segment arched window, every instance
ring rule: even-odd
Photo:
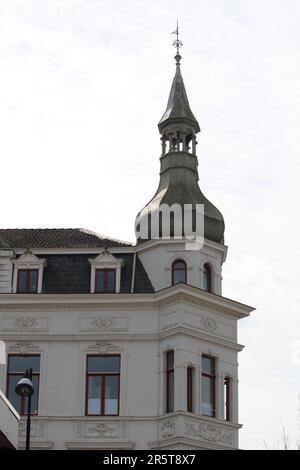
[[[187,283],[187,266],[185,261],[181,260],[176,260],[172,265],[172,285],[174,285],[180,283]]]
[[[212,292],[212,271],[210,265],[207,263],[205,263],[203,267],[203,289],[207,291],[208,292]]]

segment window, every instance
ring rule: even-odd
[[[86,388],[87,392],[86,409],[86,415],[97,415],[106,416],[119,414],[119,399],[120,377],[120,356],[118,355],[114,356],[110,355],[100,356],[87,356],[87,369]]]
[[[193,400],[193,384],[194,368],[190,366],[187,369],[187,411],[189,412],[193,412],[194,405]]]
[[[7,377],[7,397],[19,414],[23,415],[27,413],[27,403],[25,398],[21,397],[15,392],[15,388],[18,382],[23,376],[26,370],[32,368],[32,380],[34,388],[34,392],[31,399],[31,414],[38,414],[39,379],[40,375],[40,355],[8,355]]]
[[[102,292],[106,293],[115,292],[116,288],[116,270],[114,269],[96,269],[95,284],[95,292],[98,293]]]
[[[166,411],[167,413],[175,411],[174,410],[174,352],[172,349],[171,351],[167,351],[166,356]]]
[[[36,269],[18,269],[17,290],[18,293],[36,293],[37,291],[38,279],[38,270]]]
[[[207,356],[202,356],[202,414],[211,417],[215,417],[215,359],[211,357]]]
[[[43,272],[46,265],[46,260],[38,257],[31,251],[27,250],[21,255],[17,258],[12,260],[14,266],[13,281],[13,285],[12,287],[13,293],[42,293],[43,277]]]
[[[203,289],[207,291],[208,292],[212,292],[212,273],[211,268],[208,263],[205,263],[203,269]]]
[[[180,283],[187,283],[187,266],[185,261],[181,260],[176,260],[172,265],[172,285],[174,285]]]
[[[224,418],[226,421],[230,421],[231,417],[230,395],[231,391],[231,378],[229,377],[225,377],[224,380]]]

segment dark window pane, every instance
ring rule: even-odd
[[[177,260],[179,261],[175,261],[172,266],[172,279],[173,285],[179,283],[185,283],[186,281],[186,273],[187,267],[185,261],[181,260]]]
[[[18,372],[22,374],[23,375],[27,369],[33,368],[32,369],[32,371],[35,372],[39,373],[40,371],[40,356],[21,356],[15,355],[17,356],[9,356],[8,366],[9,368],[9,372]]]
[[[202,369],[203,373],[211,375],[214,375],[215,371],[215,363],[214,358],[206,357],[207,356],[202,356]]]
[[[186,263],[183,261],[178,261],[174,263],[174,269],[179,270],[177,269],[185,270],[186,268]]]
[[[224,382],[224,416],[225,420],[229,421],[230,419],[230,389],[231,381],[229,377],[225,377]]]
[[[15,389],[16,386],[18,381],[23,377],[23,373],[22,375],[10,376],[9,378],[8,387],[8,391],[7,395],[8,399],[11,403],[18,413],[20,413],[20,408],[21,398],[20,396],[16,394]]]
[[[101,382],[102,378],[99,376],[90,376],[88,379],[88,414],[91,415],[99,415],[101,412]]]
[[[210,416],[214,416],[214,395],[213,397],[214,391],[214,379],[213,379],[209,377],[202,376],[202,413],[205,415]]]
[[[120,367],[120,356],[91,356],[89,357],[88,358],[88,372],[91,373],[119,373]]]
[[[209,292],[211,292],[212,283],[211,280],[211,269],[209,265],[207,264],[205,264],[203,270],[203,289]]]
[[[193,410],[193,369],[192,367],[188,367],[187,370],[187,411],[192,412]]]
[[[37,414],[38,410],[38,404],[39,386],[39,377],[33,374],[32,381],[34,389],[34,392],[31,399],[31,413],[36,414]],[[26,406],[25,412],[27,413],[27,408]],[[26,405],[27,407],[27,402]]]
[[[108,271],[107,274],[107,291],[115,291],[115,271]]]
[[[173,412],[174,410],[174,373],[173,371],[167,373],[167,412]]]
[[[106,376],[105,381],[105,401],[104,414],[107,415],[116,415],[118,412],[118,405],[119,383],[119,378],[115,376]]]
[[[203,285],[203,289],[207,291],[209,290],[209,282],[208,275],[207,271],[204,271]]]
[[[186,279],[186,277],[185,270],[176,270],[174,273],[174,284],[180,283],[185,283]]]
[[[37,291],[37,287],[38,273],[36,270],[32,270],[30,271],[29,272],[29,291],[31,292],[35,292]]]
[[[100,292],[104,290],[104,271],[97,271],[96,274],[96,291]]]
[[[167,354],[167,368],[168,370],[173,369],[174,365],[174,351],[168,351]]]
[[[19,270],[18,273],[18,292],[26,292],[27,286],[27,273],[28,272]]]

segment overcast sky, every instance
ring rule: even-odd
[[[270,448],[280,446],[281,422],[285,425],[294,447],[299,433],[297,429],[298,396],[300,392],[300,343],[299,236],[300,18],[300,2],[295,0],[49,0],[0,0],[0,147],[1,227],[82,227],[124,240],[134,241],[133,225],[136,214],[153,195],[158,183],[160,144],[157,124],[164,111],[175,68],[171,34],[179,17],[183,48],[182,71],[192,110],[199,121],[202,131],[198,139],[200,186],[204,193],[223,213],[226,225],[225,240],[229,250],[223,273],[223,295],[257,307],[250,319],[240,321],[239,341],[247,346],[240,356],[240,421],[245,425],[240,435],[242,448],[265,448],[264,440]]]

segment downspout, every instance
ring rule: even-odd
[[[136,270],[136,252],[134,252],[133,257],[133,263],[132,272],[131,289],[131,293],[134,293],[135,276]]]

